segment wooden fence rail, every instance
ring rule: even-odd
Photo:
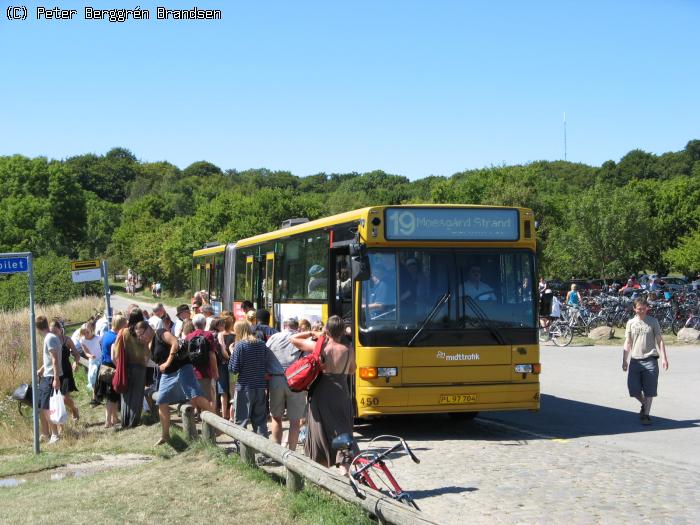
[[[241,459],[250,465],[255,466],[255,454],[260,453],[282,464],[286,471],[287,489],[294,492],[301,490],[305,480],[320,486],[347,501],[359,505],[378,519],[380,523],[406,525],[436,525],[436,522],[427,519],[419,512],[375,490],[362,486],[363,498],[358,498],[347,479],[316,463],[302,454],[296,453],[244,428],[234,424],[210,412],[203,412],[201,416],[202,424],[201,438],[215,444],[217,431],[238,440]],[[193,440],[198,438],[193,409],[190,405],[181,405],[181,412],[184,430],[188,440]]]

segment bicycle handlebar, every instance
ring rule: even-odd
[[[410,448],[406,441],[402,438],[398,436],[392,435],[380,435],[370,440],[370,445],[376,440],[387,440],[387,439],[399,441],[403,449],[410,458],[416,463],[420,463],[420,460],[415,455]],[[383,453],[378,456],[383,457],[393,452],[397,448],[394,446],[389,449]]]

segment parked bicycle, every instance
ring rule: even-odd
[[[415,463],[421,463],[403,438],[391,435],[381,435],[372,439],[368,444],[368,448],[354,457],[350,462],[349,475],[350,483],[357,497],[364,499],[364,495],[360,485],[372,488],[396,500],[413,506],[416,510],[420,510],[410,494],[401,488],[387,465],[387,461],[391,455],[402,449]],[[345,433],[334,438],[332,444],[333,449],[342,451],[345,456],[349,456],[354,444],[354,438],[349,434]],[[398,441],[393,445],[389,447],[374,448],[374,443],[379,440],[384,441]]]
[[[566,320],[555,320],[544,326],[540,327],[538,335],[540,342],[545,342],[552,341],[557,346],[564,347],[569,345],[573,338],[573,330]]]
[[[700,330],[700,315],[695,315],[691,314],[686,321],[684,325],[685,328],[692,328],[698,330]]]

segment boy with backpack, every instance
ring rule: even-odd
[[[218,378],[218,369],[216,355],[216,347],[217,343],[212,333],[205,330],[206,322],[206,317],[201,314],[196,314],[192,319],[195,330],[186,336],[185,341],[190,358],[194,368],[195,376],[198,381],[204,397],[211,403],[216,403],[215,383]],[[210,409],[215,412],[215,405]]]
[[[251,329],[256,338],[263,342],[265,342],[274,334],[278,333],[278,331],[270,326],[270,312],[264,308],[257,310],[255,315],[256,323],[252,325]]]

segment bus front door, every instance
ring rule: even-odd
[[[274,296],[275,254],[274,252],[268,252],[265,257],[265,269],[264,278],[262,282],[262,294],[263,296],[262,307],[270,312],[270,326],[276,326],[276,318],[274,310]]]
[[[337,315],[341,317],[347,325],[352,326],[352,298],[353,288],[350,267],[350,257],[348,248],[333,250],[331,260],[332,267],[330,275],[333,276],[330,283],[330,288],[329,315]]]

